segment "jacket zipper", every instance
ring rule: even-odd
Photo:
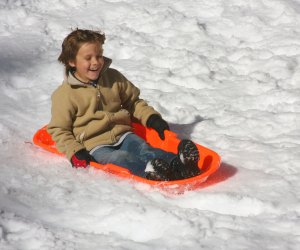
[[[97,109],[100,110],[100,105],[101,95],[100,86],[101,85],[97,84],[97,101],[98,105]]]

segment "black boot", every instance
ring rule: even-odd
[[[171,179],[174,180],[178,180],[190,178],[200,174],[200,170],[199,170],[198,166],[188,165],[183,164],[179,158],[177,157],[171,161],[170,166],[172,170],[172,174],[173,172]]]
[[[169,164],[164,160],[159,158],[155,158],[149,162],[148,163],[145,170],[146,174],[146,178],[150,180],[164,181],[168,181],[172,179],[172,170]]]
[[[177,154],[180,161],[184,166],[184,170],[182,170],[182,175],[185,179],[186,178],[192,177],[200,174],[200,170],[198,166],[198,162],[200,158],[199,152],[196,146],[191,140],[187,140],[185,139],[180,142],[178,146],[178,152]]]
[[[176,157],[171,161],[170,166],[172,170],[172,180],[179,180],[183,179],[188,178],[188,177],[185,170],[186,170],[186,168],[183,164],[178,157]]]

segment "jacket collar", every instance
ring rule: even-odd
[[[77,78],[75,76],[73,72],[69,72],[69,74],[64,76],[64,82],[65,82],[71,85],[82,86],[88,86],[90,85],[95,86],[106,71],[108,69],[112,62],[112,59],[105,57],[104,58],[104,64],[100,72],[98,79],[94,81],[87,83],[81,81]]]

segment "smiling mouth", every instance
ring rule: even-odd
[[[91,71],[95,72],[99,70],[100,69],[89,69],[89,71]]]

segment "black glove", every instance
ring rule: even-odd
[[[72,156],[71,161],[72,167],[78,168],[80,167],[85,168],[89,165],[91,161],[95,161],[95,160],[89,153],[86,149],[81,149],[81,150],[77,152]]]
[[[146,122],[147,127],[152,128],[158,132],[160,138],[163,140],[165,139],[164,132],[166,130],[170,130],[168,123],[164,120],[158,115],[157,114],[153,114],[148,118],[147,123]]]

